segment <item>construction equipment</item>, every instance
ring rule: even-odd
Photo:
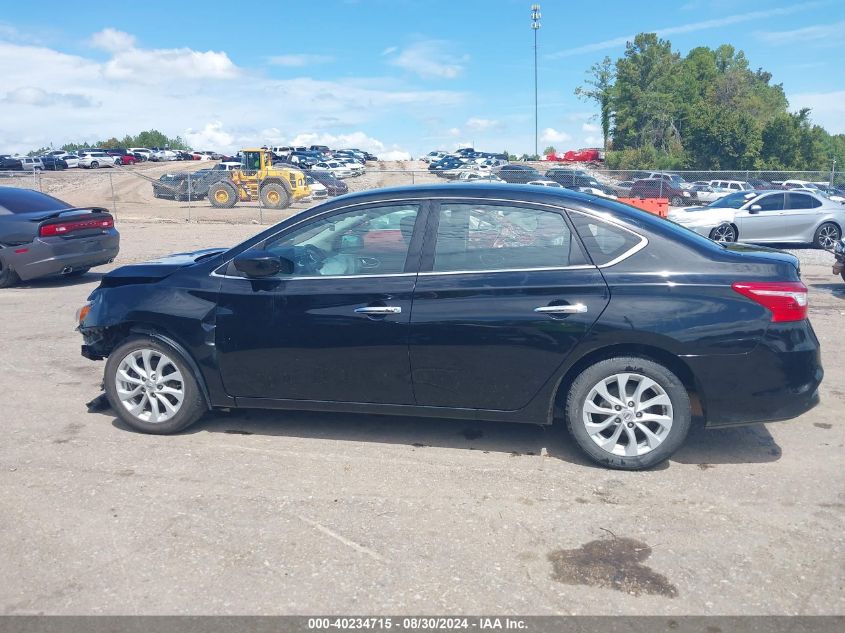
[[[305,180],[303,171],[286,167],[280,167],[272,165],[272,153],[265,149],[256,148],[241,150],[241,168],[229,172],[229,177],[213,184],[208,191],[208,199],[215,208],[233,208],[239,200],[243,202],[260,200],[263,206],[274,209],[285,209],[293,202],[309,196],[311,192]]]

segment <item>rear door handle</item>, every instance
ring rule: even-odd
[[[369,315],[381,315],[400,314],[402,310],[401,307],[395,306],[369,306],[365,307],[359,307],[354,310],[355,313]]]
[[[580,303],[576,304],[557,305],[536,307],[533,312],[544,314],[572,314],[585,313],[589,310],[586,305]]]

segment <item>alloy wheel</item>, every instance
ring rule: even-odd
[[[733,227],[729,224],[723,224],[714,229],[710,238],[717,242],[736,242],[736,233]]]
[[[131,352],[122,359],[116,371],[116,391],[122,405],[131,415],[141,421],[149,423],[163,423],[173,418],[181,408],[185,395],[185,386],[181,372],[169,357],[155,349],[143,348]]]
[[[633,373],[618,373],[603,379],[592,387],[583,406],[582,422],[593,442],[603,450],[614,455],[633,457],[641,456],[657,448],[669,436],[673,421],[673,407],[667,392],[658,382],[641,374]]]
[[[833,224],[825,224],[819,230],[817,242],[819,246],[825,249],[832,249],[839,239],[839,231]]]

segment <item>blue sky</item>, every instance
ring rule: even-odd
[[[152,127],[187,138],[196,149],[235,149],[243,145],[313,142],[363,147],[394,159],[472,142],[479,148],[516,152],[533,151],[533,41],[530,26],[530,2],[509,0],[349,0],[239,4],[230,2],[58,2],[43,0],[37,3],[5,3],[0,22],[0,67],[5,77],[0,89],[0,152],[27,150],[37,146],[118,136]],[[561,150],[600,143],[593,107],[573,95],[590,65],[605,56],[620,57],[626,40],[641,31],[657,31],[683,53],[696,46],[728,43],[745,51],[753,68],[764,66],[785,89],[792,108],[812,107],[814,120],[834,132],[845,132],[845,0],[708,0],[593,3],[545,0],[539,38],[541,148],[551,143]]]

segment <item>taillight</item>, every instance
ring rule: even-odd
[[[113,228],[114,224],[113,218],[101,218],[93,220],[70,221],[44,225],[39,228],[39,237],[61,236],[78,230],[104,229]]]
[[[782,322],[799,321],[807,318],[808,306],[808,289],[801,281],[796,282],[739,282],[732,284],[733,290],[745,296],[770,310],[772,314],[772,322]]]

